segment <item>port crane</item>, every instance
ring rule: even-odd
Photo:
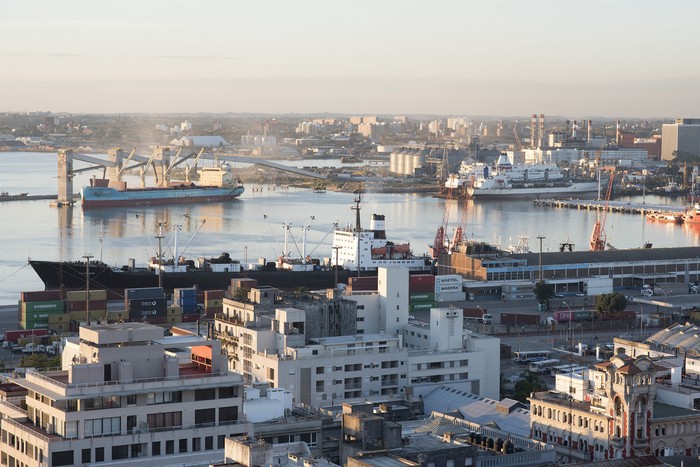
[[[590,243],[590,251],[604,251],[607,245],[607,235],[605,231],[605,224],[611,196],[615,173],[613,168],[608,168],[610,171],[610,175],[605,196],[602,211],[602,215],[599,211],[597,220],[593,228]],[[599,172],[599,180],[600,178],[600,174],[603,172]]]
[[[452,199],[454,183],[449,183],[449,186],[446,197],[442,223],[437,229],[434,240],[433,245],[429,247],[432,258],[437,259],[442,254],[447,254],[449,251],[446,240],[446,232],[449,220],[450,203]],[[450,175],[451,178],[456,176]]]

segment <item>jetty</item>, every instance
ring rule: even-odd
[[[659,204],[633,203],[621,201],[587,200],[560,199],[537,199],[532,202],[537,206],[541,206],[581,210],[588,210],[601,211],[606,209],[611,212],[634,214],[639,214],[644,215],[648,213],[668,212],[681,214],[686,211],[686,206],[674,206]]]

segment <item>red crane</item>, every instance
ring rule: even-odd
[[[599,211],[598,219],[594,226],[591,237],[590,244],[590,251],[604,251],[607,245],[607,235],[604,228],[610,200],[614,178],[614,168],[610,168],[611,170],[603,206],[602,211],[602,216]]]
[[[429,247],[430,253],[433,259],[437,259],[442,254],[446,254],[449,252],[446,240],[445,232],[446,232],[449,219],[450,203],[452,199],[454,181],[452,179],[448,187],[447,195],[445,201],[445,205],[442,223],[437,229],[434,240],[433,245]],[[453,178],[454,174],[449,177]]]

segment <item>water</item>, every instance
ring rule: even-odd
[[[284,252],[284,224],[290,223],[290,249],[295,257],[301,256],[303,226],[307,225],[307,254],[320,258],[332,256],[331,243],[334,223],[345,226],[354,224],[353,195],[349,193],[313,193],[309,190],[263,186],[261,191],[252,191],[253,185],[248,183],[243,197],[233,201],[188,206],[180,205],[82,211],[81,206],[54,208],[45,200],[9,202],[0,202],[0,244],[4,248],[0,263],[0,304],[17,303],[20,291],[43,290],[43,284],[28,265],[27,258],[51,260],[75,260],[89,254],[110,264],[121,266],[131,257],[143,266],[149,257],[156,256],[158,223],[167,222],[166,236],[172,241],[174,228],[186,215],[178,241],[178,251],[187,257],[216,256],[227,251],[235,258],[257,263],[259,257],[273,260]],[[452,235],[454,228],[463,223],[469,238],[508,245],[516,242],[520,235],[529,235],[532,251],[539,251],[538,235],[544,235],[543,251],[557,251],[560,242],[573,242],[577,251],[587,249],[590,233],[597,218],[597,212],[554,209],[534,206],[531,201],[510,201],[467,202],[451,201],[447,210],[448,236]],[[371,213],[385,214],[388,238],[398,243],[409,241],[417,254],[425,253],[445,215],[445,200],[425,195],[370,193],[364,195],[362,206],[362,223],[367,227]],[[606,224],[608,242],[618,248],[640,247],[646,240],[658,247],[700,245],[700,230],[685,226],[648,222],[640,215],[609,213]],[[56,194],[56,153],[0,153],[0,190],[12,193]],[[339,164],[332,161],[301,160],[285,162],[298,166]],[[74,180],[76,192],[96,172],[80,173]],[[646,196],[647,203],[682,203],[683,200]],[[138,185],[136,177],[125,177],[131,186]]]

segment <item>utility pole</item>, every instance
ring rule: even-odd
[[[542,248],[543,240],[547,237],[540,235],[536,237],[539,241],[540,246],[539,251],[539,281],[543,281],[542,262]]]
[[[163,230],[164,223],[160,221],[158,225],[159,229],[159,234],[155,237],[158,241],[158,281],[159,287],[163,288],[163,257],[162,248]]]
[[[338,270],[339,266],[338,261],[338,252],[341,247],[336,245],[337,246],[332,246],[332,248],[335,252],[335,263],[334,267],[335,271],[334,282],[335,287],[337,290],[338,282]]]
[[[87,254],[82,257],[85,259],[86,267],[86,318],[87,326],[90,326],[90,266],[90,260],[94,256]]]

